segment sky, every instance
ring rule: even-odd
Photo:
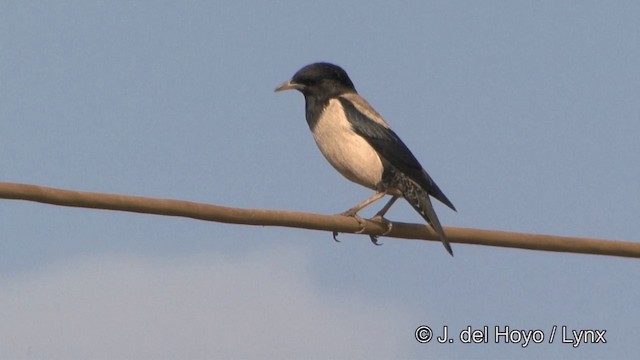
[[[381,113],[459,210],[434,205],[444,226],[640,241],[640,168],[637,164],[640,151],[640,3],[633,1],[540,1],[302,2],[0,1],[0,180],[78,190],[187,200],[227,206],[338,214],[373,194],[345,179],[326,162],[315,145],[304,118],[304,99],[298,92],[273,93],[274,88],[311,62],[328,61],[344,67],[362,95]],[[0,359],[419,358],[564,358],[568,359],[635,358],[640,351],[638,320],[640,316],[639,260],[453,244],[455,257],[450,257],[440,243],[381,238],[383,246],[373,246],[366,235],[341,234],[337,244],[329,232],[213,223],[195,220],[0,200]],[[386,216],[393,221],[423,222],[405,202],[398,202]],[[607,342],[570,344],[573,330],[598,330]],[[463,343],[465,330],[483,330],[487,326],[487,342]],[[420,326],[432,328],[433,340],[420,344],[414,336]],[[453,343],[436,342],[446,326]],[[362,216],[373,216],[383,202],[363,211]],[[544,338],[526,343],[519,332]],[[498,336],[508,328],[512,341]]]

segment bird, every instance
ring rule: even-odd
[[[338,172],[351,181],[375,191],[374,195],[342,213],[342,215],[353,217],[363,224],[358,212],[386,195],[391,195],[391,199],[374,217],[383,220],[386,213],[400,196],[404,198],[436,232],[448,253],[453,257],[453,251],[433,207],[430,197],[437,199],[452,210],[457,211],[453,204],[444,194],[402,140],[390,127],[380,114],[359,94],[347,73],[340,66],[326,62],[316,62],[303,67],[289,79],[276,88],[275,92],[287,90],[297,90],[303,94],[305,101],[306,120],[319,149],[326,159]],[[372,243],[378,245],[376,236],[371,236]]]

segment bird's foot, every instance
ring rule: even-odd
[[[354,233],[358,234],[361,234],[366,229],[366,225],[365,220],[358,215],[357,216],[357,211],[354,211],[354,209],[350,209],[340,214],[340,215],[349,217],[353,218],[358,222],[361,227],[362,228]]]
[[[383,223],[384,224],[387,226],[387,230],[382,234],[379,236],[385,236],[389,234],[392,231],[393,227],[393,223],[382,216],[380,215],[375,215],[371,220]]]
[[[344,216],[351,217],[358,221],[361,227],[362,228],[354,233],[359,234],[360,234],[365,230],[366,226],[365,220],[360,217],[357,213],[358,209],[357,208],[353,208],[344,212],[339,214],[339,215]],[[339,242],[341,242],[336,238],[339,234],[338,232],[334,231],[333,233],[333,237],[334,241]]]
[[[387,229],[383,234],[379,235],[370,235],[370,238],[373,244],[378,246],[383,244],[378,242],[378,237],[380,236],[384,236],[388,234],[392,231],[393,226],[392,222],[389,221],[382,216],[383,215],[376,215],[370,220],[377,221],[384,223],[387,227]]]

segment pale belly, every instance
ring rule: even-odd
[[[382,177],[383,165],[376,151],[369,145],[367,141],[353,132],[349,123],[341,115],[342,110],[338,101],[332,100],[327,107],[323,116],[316,125],[313,132],[314,138],[321,152],[333,167],[349,180],[375,190]]]

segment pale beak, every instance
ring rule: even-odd
[[[287,81],[286,81],[276,88],[275,91],[276,92],[293,89],[299,90],[303,87],[300,84],[294,83],[290,80],[289,80]]]

